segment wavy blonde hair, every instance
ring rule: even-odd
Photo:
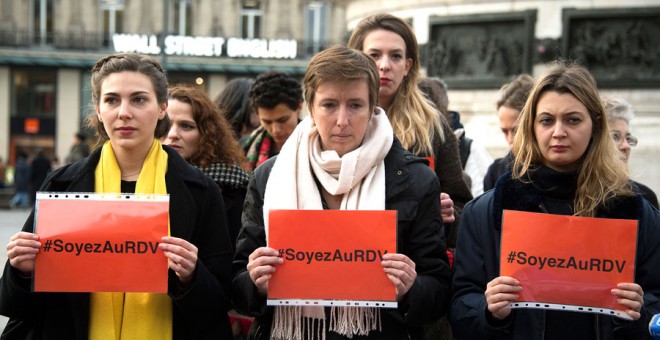
[[[577,189],[573,204],[574,216],[594,217],[598,207],[607,204],[609,200],[619,195],[628,196],[634,195],[628,179],[627,167],[618,156],[618,151],[610,135],[608,121],[601,103],[595,80],[585,68],[576,64],[560,61],[553,64],[548,70],[534,85],[531,91],[519,118],[517,133],[514,138],[513,147],[515,158],[513,169],[513,178],[528,182],[528,174],[534,171],[542,163],[543,158],[535,136],[535,122],[537,111],[537,105],[542,94],[551,91],[563,94],[567,93],[572,95],[587,108],[593,125],[590,143],[581,160],[578,177]]]
[[[417,86],[420,75],[419,71],[420,65],[418,44],[414,33],[410,25],[400,18],[387,14],[376,14],[362,19],[353,31],[348,43],[349,47],[363,51],[365,37],[371,32],[378,29],[388,30],[401,36],[406,46],[406,58],[412,60],[411,68],[395,93],[391,105],[386,112],[395,133],[405,148],[418,155],[429,156],[434,156],[433,145],[433,140],[436,134],[442,143],[445,138],[441,125],[442,117],[434,107],[420,91]]]

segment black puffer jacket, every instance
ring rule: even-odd
[[[186,239],[198,248],[198,259],[194,279],[189,287],[184,289],[173,272],[169,270],[168,293],[172,300],[173,314],[173,339],[232,339],[227,314],[230,301],[232,248],[227,229],[224,204],[217,186],[199,171],[189,165],[172,148],[164,147],[168,154],[168,170],[166,176],[167,191],[170,195],[170,227],[172,236]],[[7,261],[0,283],[0,313],[11,318],[1,338],[5,339],[88,339],[90,293],[31,293],[30,279],[22,278]],[[41,191],[73,192],[94,192],[94,170],[99,160],[101,147],[88,157],[76,163],[61,168],[52,173],[44,182]],[[29,216],[23,228],[24,231],[33,232],[34,213]],[[74,205],[71,212],[75,213]]]
[[[421,338],[421,325],[436,319],[446,312],[448,306],[450,275],[440,215],[439,190],[438,180],[423,159],[414,156],[403,149],[396,138],[385,160],[386,186],[386,210],[397,210],[397,250],[411,258],[416,265],[417,279],[397,309],[386,309],[381,313],[383,333],[371,332],[369,339],[396,339]],[[268,339],[273,309],[266,306],[266,298],[259,295],[246,269],[249,255],[257,248],[266,245],[262,209],[266,184],[272,167],[276,158],[269,160],[256,169],[255,174],[249,183],[243,214],[243,228],[239,234],[233,268],[234,305],[239,312],[256,317],[252,330],[256,330],[254,338]],[[335,332],[326,332],[326,339],[343,339]],[[364,337],[352,337],[358,339]]]

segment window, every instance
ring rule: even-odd
[[[54,118],[56,110],[55,100],[56,96],[56,69],[30,67],[32,68],[14,68],[13,75],[11,113],[12,117],[27,117]]]
[[[192,9],[191,11],[192,4],[192,0],[175,0],[174,11],[174,23],[177,30],[177,34],[181,36],[192,35]]]
[[[242,0],[242,5],[240,15],[240,31],[239,33],[241,38],[248,39],[261,38],[261,33],[262,17],[263,13],[261,9],[261,1],[257,0]]]
[[[316,1],[308,4],[305,11],[305,33],[304,40],[305,38],[306,51],[310,54],[314,54],[324,49],[327,39],[327,32],[326,28],[328,23],[327,12],[328,14],[328,5],[326,1]]]
[[[103,24],[104,42],[104,46],[108,46],[112,40],[112,35],[123,32],[123,20],[124,0],[102,0],[101,4],[101,8],[103,11]]]
[[[53,43],[53,0],[34,0],[30,2],[30,19],[28,24],[31,35],[34,39],[33,42],[44,45]]]

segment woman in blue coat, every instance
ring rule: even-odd
[[[651,317],[660,311],[660,275],[656,272],[660,265],[660,215],[642,197],[636,187],[629,181],[625,165],[618,157],[594,80],[585,68],[575,65],[555,64],[536,82],[521,114],[513,146],[515,157],[513,169],[498,180],[494,189],[469,203],[464,210],[457,244],[450,317],[454,335],[459,339],[639,339],[650,338],[647,327]],[[500,275],[499,271],[502,213],[504,209],[554,214],[604,218],[634,219],[639,221],[635,273],[635,282],[620,283],[611,290],[632,320],[627,320],[607,315],[536,309],[511,309],[510,305],[525,288],[514,278]]]

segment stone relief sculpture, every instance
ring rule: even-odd
[[[568,56],[586,64],[597,78],[623,79],[656,78],[660,77],[660,46],[660,38],[651,32],[660,32],[660,26],[655,22],[635,18],[630,20],[609,18],[592,20],[586,19],[576,19],[571,21],[568,45]]]
[[[428,75],[441,77],[450,83],[458,81],[464,81],[463,87],[485,87],[492,86],[499,82],[503,83],[512,75],[530,71],[531,63],[529,58],[532,48],[533,31],[527,30],[526,16],[519,16],[516,20],[507,15],[502,21],[492,20],[486,22],[471,20],[468,16],[465,22],[454,21],[445,23],[441,22],[431,24],[429,43],[425,47],[425,57],[424,63]]]

